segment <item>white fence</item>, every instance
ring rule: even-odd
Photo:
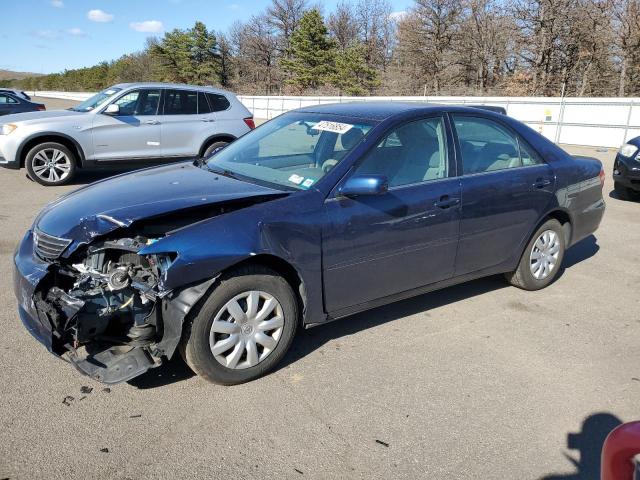
[[[527,124],[548,138],[557,143],[601,147],[618,147],[629,139],[640,135],[640,98],[569,98],[547,97],[355,97],[290,96],[238,96],[244,105],[251,111],[256,119],[270,119],[290,110],[302,107],[330,103],[387,101],[439,104],[465,104],[502,106],[507,110],[507,114]],[[30,92],[37,96],[76,100],[83,100],[89,97],[91,93],[71,92],[39,92]]]

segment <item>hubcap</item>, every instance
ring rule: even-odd
[[[538,280],[542,280],[548,277],[555,268],[557,263],[560,251],[560,239],[557,233],[552,230],[546,230],[539,236],[534,245],[530,255],[530,267],[532,275]]]
[[[33,172],[41,179],[48,182],[58,182],[65,179],[69,174],[71,170],[71,163],[69,158],[63,151],[53,148],[48,148],[39,151],[34,157],[32,161]]]
[[[281,336],[284,324],[284,315],[282,307],[275,297],[263,291],[247,291],[236,296],[227,302],[216,315],[212,324],[209,343],[211,351],[217,361],[225,367],[233,369],[243,369],[255,366],[269,356],[276,347]]]

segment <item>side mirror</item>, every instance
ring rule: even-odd
[[[110,115],[117,115],[121,112],[120,111],[119,105],[115,104],[109,104],[105,110],[104,111],[105,114]]]
[[[364,195],[380,195],[386,193],[388,190],[388,181],[386,177],[382,175],[358,175],[351,177],[339,188],[338,193],[343,196],[348,197],[352,197]]]

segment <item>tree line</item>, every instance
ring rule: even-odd
[[[640,96],[640,0],[416,0],[408,11],[394,13],[388,0],[345,0],[329,13],[307,0],[273,0],[268,8],[223,32],[212,31],[200,21],[189,29],[177,29],[147,40],[144,50],[90,67],[16,81],[14,85],[27,90],[98,90],[114,83],[140,81],[163,81],[220,86],[244,94],[271,95],[293,94],[386,95],[633,96]]]

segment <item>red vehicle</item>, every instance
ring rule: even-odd
[[[633,458],[640,453],[640,421],[637,421],[624,424],[616,428],[608,435],[603,446],[602,454],[601,473],[601,480],[635,480],[640,479],[640,470],[637,463]]]

